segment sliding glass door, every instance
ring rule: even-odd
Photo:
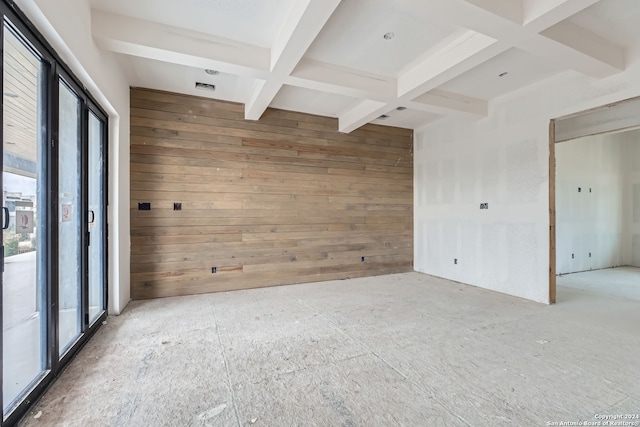
[[[47,308],[43,250],[47,212],[45,164],[44,149],[46,145],[42,129],[46,121],[46,105],[42,102],[46,97],[46,67],[42,60],[9,25],[5,23],[3,43],[3,166],[2,181],[3,187],[2,214],[4,257],[4,271],[2,280],[3,392],[4,409],[11,407],[43,374],[46,369]]]
[[[106,212],[104,202],[106,195],[105,156],[105,123],[93,111],[89,111],[88,122],[88,138],[87,142],[88,148],[88,216],[87,220],[88,226],[88,302],[89,324],[92,324],[103,314],[106,296],[104,284],[106,280]]]
[[[79,98],[64,81],[59,80],[59,123],[58,168],[59,172],[58,189],[59,205],[58,226],[59,282],[58,281],[59,323],[58,347],[61,355],[75,342],[82,332],[81,316],[82,298],[81,286],[82,274],[82,235],[81,218],[82,208],[81,185],[81,168],[80,146],[82,110],[81,102]]]
[[[0,325],[2,329],[0,375],[2,386],[0,401],[3,410],[0,425],[13,425],[61,371],[106,317],[107,291],[106,262],[107,234],[106,211],[106,141],[107,119],[105,114],[44,41],[34,32],[14,6],[7,6],[8,0],[0,0],[2,56],[2,154],[2,209],[0,216],[2,247],[0,254]]]

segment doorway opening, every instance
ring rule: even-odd
[[[549,285],[550,303],[556,303],[556,286],[561,286],[564,293],[581,292],[596,296],[613,297],[640,301],[640,160],[640,97],[550,121],[550,268]]]

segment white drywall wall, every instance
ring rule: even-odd
[[[626,211],[627,181],[627,145],[622,133],[615,133],[580,138],[556,144],[556,262],[557,273],[561,274],[626,265],[630,263],[630,253],[627,238],[629,232]]]
[[[130,248],[129,193],[129,85],[113,54],[99,50],[92,39],[90,9],[87,0],[68,0],[62,1],[40,0],[16,0],[17,4],[106,111],[109,115],[109,254],[109,313],[118,315],[130,299]]]
[[[548,128],[550,119],[574,113],[640,95],[640,64],[637,60],[623,72],[602,80],[591,79],[574,72],[566,72],[494,100],[490,103],[489,116],[476,122],[466,122],[462,119],[448,118],[418,129],[415,133],[414,192],[414,266],[418,271],[541,302],[549,302],[549,143]],[[479,210],[480,203],[489,203],[489,210]]]

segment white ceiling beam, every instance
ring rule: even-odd
[[[553,62],[563,67],[577,70],[583,74],[598,78],[609,76],[624,70],[624,50],[577,26],[562,21],[597,2],[596,0],[433,0],[426,2],[420,0],[405,0],[404,5],[416,13],[428,16],[439,16],[453,24],[470,29],[439,50],[423,59],[411,68],[402,72],[398,78],[398,99],[374,110],[363,108],[359,105],[343,113],[339,121],[341,130],[353,130],[398,106],[413,100],[486,61],[513,47],[517,47]],[[422,99],[438,100],[428,96]]]
[[[423,94],[458,76],[509,48],[509,46],[498,42],[493,38],[471,31],[467,31],[448,45],[431,56],[424,59],[413,67],[400,75],[397,86],[397,98],[393,101],[370,111],[357,106],[343,113],[339,118],[339,127],[341,132],[349,132],[365,124],[398,106],[403,106]],[[436,104],[431,112],[442,113],[444,106]],[[358,112],[364,113],[358,117]]]
[[[531,41],[536,44],[536,47],[529,46],[530,51],[544,52],[545,56],[556,61],[565,63],[572,68],[583,72],[587,69],[592,77],[603,78],[622,71],[625,67],[625,53],[624,49],[569,21],[564,21],[545,30],[540,34],[544,36]],[[525,41],[525,47],[529,44]]]
[[[534,33],[535,37],[526,40],[518,46],[522,49],[568,68],[596,78],[604,78],[623,71],[625,67],[625,53],[624,49],[567,20],[568,18],[600,1],[598,0],[523,0],[524,28]]]
[[[348,133],[356,129],[386,113],[400,106],[419,111],[442,115],[452,115],[475,120],[488,116],[488,101],[465,96],[438,89],[434,89],[429,92],[423,94],[410,101],[407,96],[388,100],[386,103],[369,99],[363,101],[339,115],[339,132]]]
[[[600,1],[601,0],[521,0],[523,13],[523,26],[535,32],[539,32],[556,24],[565,20]]]
[[[474,30],[521,49],[568,69],[573,69],[586,75],[597,78],[607,77],[624,70],[624,49],[606,41],[584,29],[565,20],[599,1],[597,0],[521,0],[522,10],[523,25],[519,25],[496,12],[491,20],[487,18],[486,13],[493,13],[493,9],[475,10],[467,7],[462,14],[451,9],[456,1],[448,0],[448,7],[443,11],[450,19],[458,21],[463,20],[465,25]],[[465,3],[479,7],[483,5],[490,6],[501,0],[462,0]]]
[[[495,38],[473,30],[468,30],[453,39],[447,44],[401,73],[398,79],[396,100],[386,105],[381,105],[375,110],[364,109],[359,105],[343,113],[339,118],[339,129],[343,132],[350,132],[398,106],[408,104],[418,97],[507,50],[511,44],[501,43]],[[500,27],[513,27],[517,24],[482,8],[459,0],[438,0],[427,3],[421,0],[406,0],[410,9],[428,16],[440,14],[457,20],[456,24],[469,28],[480,20],[493,30],[497,27],[502,32],[506,31]],[[442,106],[435,105],[431,112],[443,113]],[[462,7],[458,9],[453,3]],[[415,107],[421,107],[418,103]]]
[[[282,29],[271,52],[270,74],[265,84],[258,86],[245,106],[245,118],[249,120],[258,120],[272,101],[284,83],[331,16],[341,0],[306,0],[294,2],[294,8]]]
[[[386,100],[393,99],[396,95],[396,80],[367,73],[314,60],[303,58],[298,64],[290,76],[286,79],[285,84],[310,89],[356,98],[378,100]]]
[[[338,117],[338,123],[339,131],[345,133],[349,133],[381,115],[380,110],[385,112],[390,110],[388,102],[375,101],[373,100],[363,100]],[[367,117],[368,119],[365,123],[360,122],[362,117]]]
[[[208,68],[231,74],[261,78],[266,78],[269,71],[269,50],[267,49],[197,32],[102,11],[92,10],[92,33],[95,41],[101,48],[114,52],[204,69]]]
[[[466,0],[466,2],[477,6],[491,13],[492,14],[500,16],[518,24],[522,24],[524,11],[523,8],[523,4],[521,1],[507,0]]]
[[[517,47],[565,67],[599,78],[609,76],[625,68],[625,50],[566,20],[576,13],[594,4],[599,0],[429,0],[404,0],[399,7],[409,8],[414,13],[437,17],[468,30],[443,41],[442,45],[425,53],[400,73],[396,80],[302,58],[339,4],[341,0],[302,0],[294,2],[288,18],[277,35],[271,50],[198,32],[101,11],[92,11],[92,29],[94,38],[101,47],[119,53],[200,68],[211,68],[227,73],[255,78],[256,83],[249,100],[245,105],[245,119],[258,120],[284,84],[357,98],[362,101],[340,115],[339,126],[341,131],[353,130],[398,106],[439,114],[458,114],[467,117],[486,116],[487,102],[441,91],[437,87],[513,47]]]
[[[488,101],[453,93],[439,89],[434,89],[421,95],[403,106],[405,106],[412,109],[445,115],[455,115],[475,119],[486,117],[488,113]]]
[[[521,39],[523,35],[534,35],[532,34],[517,34],[524,31],[521,22],[521,16],[514,20],[510,15],[514,13],[506,13],[498,7],[499,1],[485,0],[431,0],[427,2],[420,0],[406,0],[411,6],[415,13],[425,17],[437,16],[449,24],[465,28],[503,42],[508,38],[513,39],[508,44],[517,44]],[[518,0],[509,0],[518,6],[522,3]],[[520,16],[523,12],[515,12]]]
[[[589,76],[599,78],[617,73],[624,69],[624,60],[621,67],[618,53],[624,49],[608,43],[613,49],[614,55],[605,55],[602,50],[587,49],[584,44],[578,43],[565,44],[564,42],[576,38],[570,36],[553,39],[555,43],[551,44],[543,32],[563,22],[568,18],[594,4],[599,0],[509,0],[522,8],[522,25],[508,17],[518,13],[512,10],[507,14],[499,8],[505,0],[433,0],[429,2],[422,2],[418,0],[407,0],[417,12],[426,16],[436,14],[452,24],[464,27],[493,38],[511,47],[518,47],[539,57],[548,59],[563,67],[575,70]],[[588,40],[602,39],[584,29],[580,29],[580,36],[586,36]]]
[[[286,21],[277,34],[275,41],[271,49],[271,57],[270,70],[273,71],[277,65],[284,66],[284,65],[295,66],[298,61],[295,60],[295,55],[291,55],[291,50],[295,41],[294,37],[296,30],[302,23],[305,13],[310,13],[309,9],[311,0],[301,0],[293,3],[293,8],[290,12]],[[289,62],[288,65],[284,63]]]
[[[456,77],[508,49],[509,46],[499,42],[494,38],[472,31],[467,31],[435,53],[418,63],[412,68],[399,75],[397,92],[398,96],[412,99]]]
[[[361,99],[386,102],[385,104],[398,103],[396,93],[396,81],[386,78],[367,74],[359,71],[307,59],[302,59],[292,74],[285,80],[285,84],[313,90]],[[405,101],[403,106],[415,110],[438,114],[452,114],[470,118],[477,118],[487,115],[487,105],[486,101],[455,94],[441,90],[435,89],[413,101]]]

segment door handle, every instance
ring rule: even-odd
[[[95,222],[95,212],[93,210],[89,210],[90,217],[89,224],[91,224]]]
[[[9,213],[9,209],[7,207],[3,207],[3,216],[4,216],[3,220],[3,224],[2,229],[4,230],[8,229],[9,225],[10,217]]]

